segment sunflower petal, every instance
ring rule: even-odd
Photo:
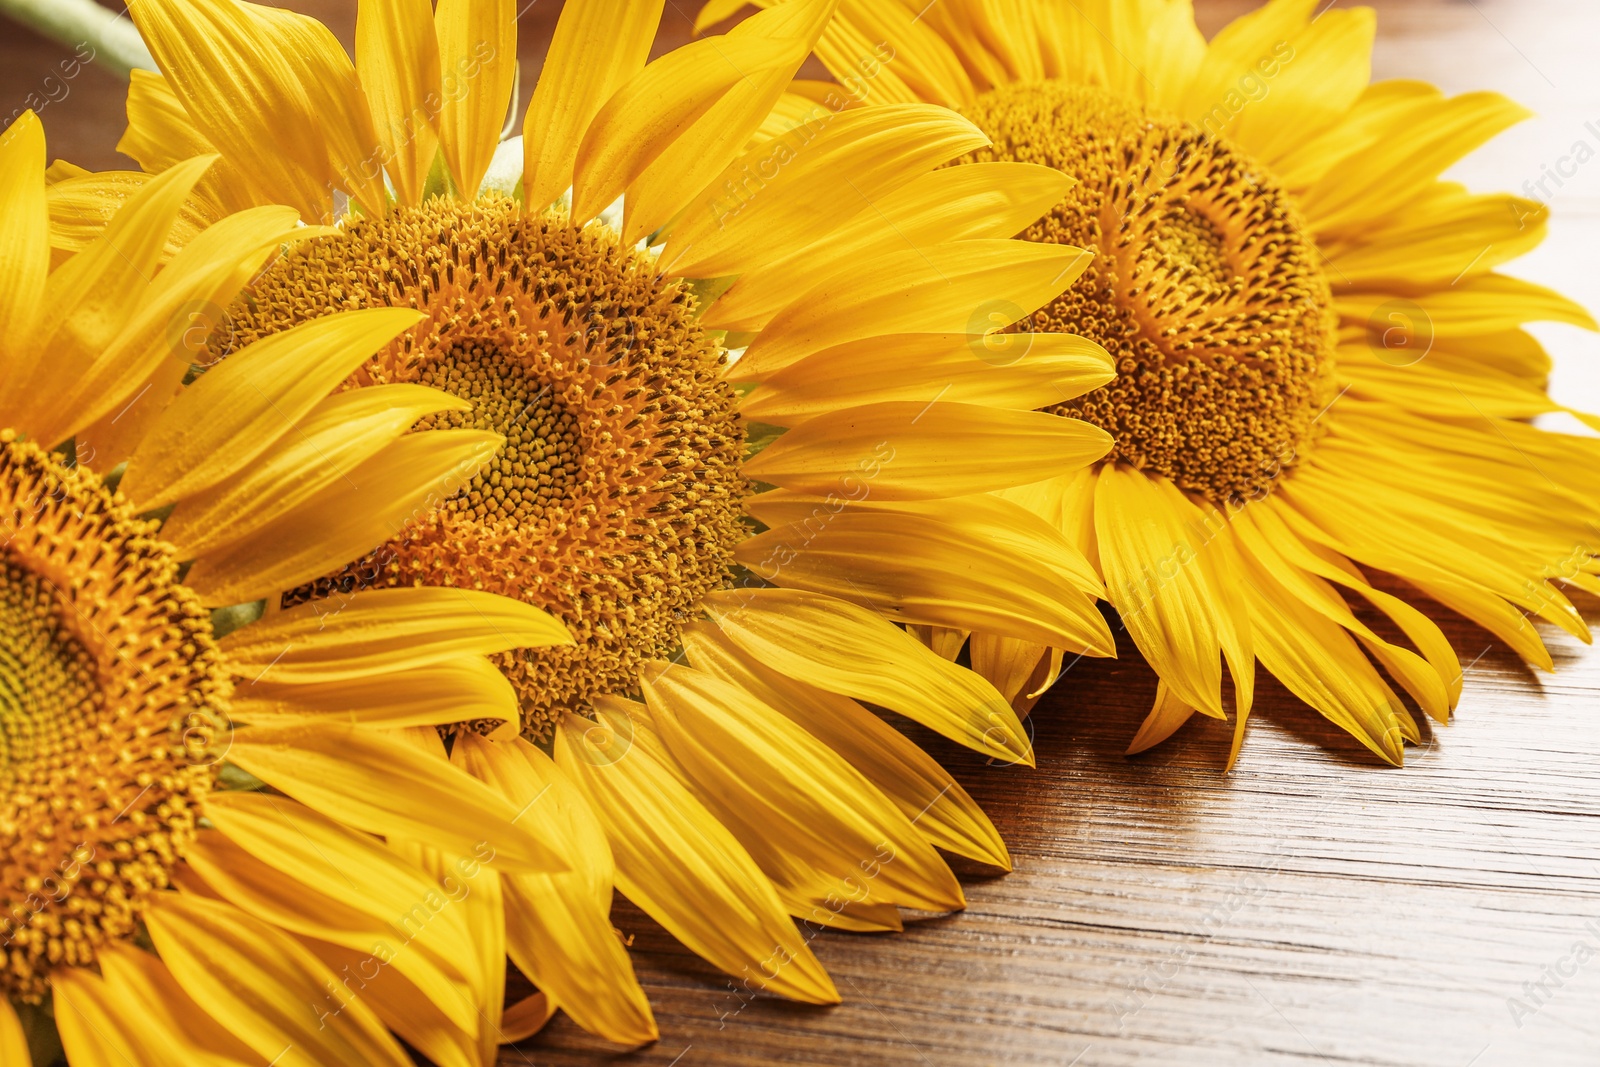
[[[224,309],[267,261],[285,246],[332,232],[322,228],[301,226],[293,209],[273,205],[243,209],[206,228],[192,239],[162,269],[115,346],[122,376],[113,393],[133,398],[119,402],[85,430],[78,430],[80,451],[87,444],[99,469],[109,469],[125,461],[181,390],[182,381],[194,364],[209,359],[207,346],[227,327]],[[91,406],[79,416],[92,415],[98,406]]]
[[[811,879],[845,899],[860,898],[930,911],[958,910],[966,904],[954,875],[898,809],[844,759],[786,717],[726,681],[684,666],[659,663],[647,667],[641,678],[642,691],[666,746],[724,823],[746,842],[770,843],[810,872]]]
[[[929,401],[886,401],[821,414],[786,432],[746,463],[749,476],[794,491],[821,495],[850,489],[853,482],[869,483],[873,497],[880,500],[917,500],[963,496],[1012,487],[1036,477],[1041,468],[1084,466],[1104,456],[1112,447],[1112,437],[1090,423],[1042,412],[996,409],[986,405],[946,402],[935,398]]]
[[[226,904],[186,894],[163,893],[144,916],[153,942],[178,984],[208,1013],[258,1054],[269,1061],[291,1047],[315,1063],[334,1064],[355,1063],[408,1067],[411,1060],[360,998],[337,999],[327,991],[341,989],[336,975],[290,937]]]
[[[486,655],[516,649],[570,643],[572,638],[565,626],[551,615],[516,600],[473,590],[429,588],[368,589],[343,601],[313,600],[231,633],[220,642],[236,675],[276,683],[320,683],[368,677],[436,664],[463,655]]]
[[[740,409],[749,417],[785,426],[844,407],[892,401],[911,402],[938,396],[942,402],[985,404],[992,407],[1031,410],[1054,406],[1090,391],[1115,378],[1114,367],[1100,344],[1069,334],[994,334],[912,334],[871,338],[820,351],[768,376],[744,401]]]
[[[50,224],[44,176],[45,140],[42,126],[33,111],[24,112],[0,136],[0,274],[7,282],[0,290],[0,343],[7,359],[9,380],[31,377],[25,361],[36,357],[32,337],[39,320],[50,262]]]
[[[1092,258],[1089,252],[1063,245],[1041,245],[1009,240],[967,240],[885,253],[855,264],[816,285],[775,316],[735,366],[735,376],[753,381],[831,346],[870,336],[914,332],[982,333],[1015,323],[1055,298],[1081,274]],[[712,305],[704,320],[715,328],[716,305]]]
[[[1106,656],[1114,653],[1114,640],[1093,599],[1104,590],[1062,536],[1019,507],[994,498],[965,498],[916,508],[834,509],[820,503],[806,519],[778,524],[737,546],[735,559],[771,581],[864,604],[896,621],[988,631],[1039,644]]]
[[[1152,709],[1144,719],[1126,751],[1126,755],[1134,755],[1145,751],[1166,740],[1192,716],[1198,709],[1178,699],[1165,681],[1158,678],[1157,694]],[[1236,737],[1242,736],[1242,724],[1245,716],[1240,716],[1240,726],[1236,732]]]
[[[817,219],[838,213],[840,189],[847,185],[857,196],[846,207],[850,214],[870,210],[873,202],[945,163],[989,143],[987,137],[966,119],[932,105],[898,105],[840,113],[797,129],[736,158],[689,208],[674,227],[662,257],[663,269],[699,278],[751,272],[817,240]]]
[[[1216,717],[1221,717],[1221,612],[1232,609],[1227,601],[1237,594],[1218,578],[1211,555],[1213,535],[1207,523],[1220,521],[1207,516],[1168,481],[1109,464],[1100,471],[1094,501],[1099,556],[1110,600],[1145,658],[1172,690],[1174,698]]]
[[[357,678],[311,684],[244,683],[238,687],[229,707],[234,721],[266,723],[311,719],[390,728],[492,720],[519,722],[517,693],[492,661],[482,656],[466,656],[429,665]]]
[[[521,814],[501,796],[457,769],[377,730],[320,723],[308,726],[251,726],[234,734],[227,754],[232,762],[317,811],[360,830],[422,842],[456,854],[471,854],[487,843],[504,866],[560,872],[568,863],[537,836],[514,825]]]
[[[727,639],[716,628],[697,622],[685,629],[682,640],[692,666],[731,683],[793,720],[851,763],[897,806],[932,845],[1008,871],[1012,865],[1005,844],[983,811],[954,778],[912,741],[853,700],[784,676],[768,668]]]
[[[0,1000],[0,1061],[18,1067],[31,1067],[32,1062],[27,1039],[27,1035],[9,999]]]
[[[303,418],[362,362],[423,316],[407,308],[380,308],[345,312],[312,320],[247,346],[195,381],[174,400],[157,426],[135,451],[122,482],[122,490],[146,509],[157,508],[208,488],[246,467]]]
[[[442,78],[440,90],[442,102],[437,118],[440,144],[460,195],[468,200],[475,197],[499,143],[517,77],[517,5],[515,0],[440,0],[433,16]]]
[[[468,986],[452,961],[471,951],[471,942],[460,923],[435,922],[445,910],[429,906],[440,899],[430,881],[413,875],[398,883],[414,890],[408,910],[397,914],[403,928],[397,931],[389,919],[366,914],[346,902],[365,893],[351,893],[351,885],[363,886],[348,868],[340,868],[341,881],[332,895],[312,889],[306,882],[284,872],[327,866],[336,855],[343,862],[352,854],[344,841],[332,842],[337,851],[318,853],[307,847],[299,848],[288,869],[266,863],[220,834],[201,831],[186,856],[187,865],[178,877],[180,886],[190,885],[185,879],[196,878],[220,898],[278,929],[343,947],[355,955],[358,975],[381,959],[382,966],[404,976],[407,984],[424,993],[437,1011],[455,1027],[475,1034],[477,1027],[475,1001]],[[297,806],[283,798],[271,798],[286,807]],[[369,1004],[374,998],[371,991],[362,989]],[[425,922],[411,927],[419,915]],[[448,945],[443,939],[448,925]]]
[[[632,244],[674,218],[743,148],[783,94],[795,72],[812,51],[838,0],[798,0],[755,15],[734,27],[724,41],[762,38],[789,42],[788,57],[742,78],[664,149],[627,188],[625,199],[624,244]]]
[[[174,223],[191,188],[215,157],[202,157],[174,167],[148,181],[114,218],[101,236],[50,274],[42,299],[49,316],[36,332],[35,347],[50,356],[34,364],[30,378],[14,380],[15,388],[28,394],[32,416],[22,423],[36,439],[53,444],[125,401],[127,387],[148,372],[148,364],[129,369],[117,338],[142,307]]]
[[[616,859],[618,885],[626,895],[693,951],[755,990],[763,989],[809,1003],[838,1003],[837,989],[795,927],[769,881],[738,841],[691,793],[650,747],[636,742],[618,758],[590,738],[590,734],[615,734],[614,727],[567,717],[555,733],[555,762],[583,787],[608,835]]]
[[[421,202],[423,187],[439,145],[432,107],[436,107],[441,86],[439,42],[434,29],[433,13],[429,0],[363,0],[358,4],[356,30],[356,66],[360,83],[369,102],[385,166],[401,205],[413,206]]]
[[[796,590],[758,589],[715,592],[704,599],[705,610],[729,638],[750,654],[789,677],[801,678],[823,689],[894,710],[963,745],[1006,762],[1033,765],[1033,750],[1019,719],[1000,693],[978,676],[937,656],[921,643],[871,611],[833,598]]]
[[[518,738],[504,744],[465,734],[458,738],[451,759],[519,807],[538,804],[542,823],[564,840],[563,853],[575,861],[572,873],[513,875],[504,880],[508,950],[519,968],[581,1027],[607,1040],[632,1046],[656,1040],[659,1034],[647,1000],[636,979],[628,956],[609,921],[615,864],[603,830],[578,786],[543,752]]]
[[[363,93],[350,60],[333,34],[317,20],[291,11],[224,0],[142,0],[130,10],[148,47],[197,129],[259,189],[259,201],[292,205],[309,221],[323,221],[333,214],[333,189],[344,189],[372,213],[381,213],[387,205],[380,174],[382,155]]]
[[[670,52],[634,75],[600,108],[583,137],[576,155],[572,199],[572,218],[578,222],[593,218],[608,206],[717,101],[744,78],[786,65],[793,50],[791,42],[760,37],[700,39]]]
[[[994,162],[943,168],[926,173],[879,197],[860,189],[861,174],[853,173],[849,180],[853,192],[862,194],[861,208],[845,224],[808,243],[809,234],[796,234],[800,247],[772,261],[739,264],[741,276],[717,302],[718,320],[756,330],[791,301],[795,277],[828,277],[857,259],[891,248],[915,248],[956,240],[1012,238],[1061,200],[1071,182],[1062,172],[1030,163]],[[987,333],[971,350],[989,368],[1009,367],[1029,347],[1026,337]],[[762,242],[751,248],[748,241],[741,254],[750,257],[765,255],[770,247]],[[975,334],[990,328],[986,322]]]
[[[341,484],[326,485],[317,496],[265,522],[248,535],[196,561],[185,581],[208,604],[224,605],[248,602],[319,578],[385,544],[463,480],[462,473],[480,470],[505,443],[499,435],[477,430],[438,430],[406,435],[353,469]]]
[[[524,199],[530,211],[541,211],[573,183],[573,170],[580,143],[602,106],[644,67],[664,5],[664,0],[594,0],[563,6],[523,127],[525,156]]]
[[[407,431],[421,417],[439,411],[469,409],[471,403],[436,390],[407,383],[352,390],[322,400],[279,442],[238,475],[185,499],[163,526],[162,536],[179,550],[180,558],[193,558],[240,539],[332,487],[341,492],[352,483],[353,470]]]

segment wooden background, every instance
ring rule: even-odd
[[[884,937],[820,933],[813,943],[847,1000],[826,1010],[765,999],[743,1004],[722,979],[624,902],[615,920],[635,941],[635,963],[657,1010],[663,1039],[622,1062],[686,1067],[706,1063],[923,1064],[1340,1063],[1458,1066],[1600,1064],[1600,654],[1551,632],[1558,673],[1538,676],[1475,627],[1455,619],[1447,628],[1468,668],[1457,722],[1411,752],[1405,770],[1385,769],[1273,685],[1264,692],[1239,769],[1223,774],[1227,728],[1199,717],[1163,748],[1134,760],[1120,754],[1151,701],[1155,680],[1124,641],[1121,661],[1080,661],[1032,717],[1039,769],[991,768],[950,745],[930,742],[987,808],[1014,850],[1016,872],[1002,879],[966,878],[969,910]],[[1427,78],[1452,91],[1502,89],[1541,113],[1457,171],[1474,188],[1520,190],[1558,167],[1572,173],[1578,141],[1600,152],[1600,5],[1591,0],[1380,0],[1376,76]],[[1600,158],[1543,189],[1556,214],[1551,240],[1514,269],[1600,308]],[[89,166],[115,166],[122,89],[114,79],[90,69],[42,113],[53,153]],[[7,25],[0,43],[0,122],[50,73],[65,51]],[[1554,327],[1542,333],[1557,358],[1556,391],[1566,401],[1600,411],[1600,344],[1592,335]],[[536,1040],[504,1054],[505,1065],[581,1064],[616,1057],[560,1017]],[[534,73],[558,6],[539,0],[524,15],[522,60]],[[299,0],[349,41],[355,0]],[[1201,21],[1208,34],[1254,2],[1201,3]],[[691,4],[672,0],[661,45],[686,40]]]

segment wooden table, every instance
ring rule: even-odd
[[[1153,754],[1127,760],[1121,753],[1153,696],[1154,678],[1124,641],[1121,661],[1080,661],[1032,717],[1039,769],[990,768],[950,745],[929,742],[960,774],[1011,843],[1017,870],[1005,878],[967,877],[968,911],[884,937],[820,934],[812,943],[847,999],[833,1010],[735,997],[723,979],[626,903],[616,912],[661,1022],[662,1041],[625,1062],[689,1067],[704,1063],[908,1064],[1343,1063],[1474,1067],[1600,1063],[1600,654],[1549,631],[1559,673],[1538,676],[1470,623],[1447,624],[1467,671],[1457,722],[1410,752],[1405,770],[1386,769],[1272,684],[1261,693],[1252,736],[1236,772],[1223,774],[1227,729],[1199,718]],[[1524,189],[1584,142],[1600,150],[1600,7],[1591,0],[1386,0],[1381,3],[1376,75],[1427,78],[1454,92],[1489,86],[1509,93],[1542,113],[1458,171],[1478,189]],[[1556,215],[1553,237],[1515,269],[1600,308],[1600,158],[1547,190]],[[114,165],[121,93],[114,80],[90,70],[43,113],[53,152],[92,166]],[[1600,342],[1573,329],[1541,331],[1557,358],[1555,389],[1567,401],[1600,411]],[[0,100],[21,100],[64,53],[8,27],[0,53]],[[613,1055],[560,1017],[536,1040],[504,1054],[505,1065],[583,1064]],[[523,57],[534,70],[556,8],[543,0],[525,16]],[[354,3],[307,3],[349,40]],[[1204,3],[1207,33],[1253,2]],[[674,0],[663,40],[685,39],[689,4]]]

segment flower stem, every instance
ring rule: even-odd
[[[0,0],[0,13],[73,50],[93,49],[91,57],[126,81],[132,68],[155,70],[156,65],[131,20],[99,5],[92,0]]]

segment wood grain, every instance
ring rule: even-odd
[[[1600,1063],[1600,654],[1549,631],[1559,670],[1538,676],[1474,626],[1454,619],[1446,627],[1467,669],[1458,721],[1409,752],[1405,770],[1385,769],[1273,684],[1262,691],[1243,760],[1225,775],[1226,728],[1197,719],[1164,748],[1132,760],[1121,754],[1154,694],[1154,679],[1124,640],[1119,661],[1080,661],[1032,717],[1039,769],[995,768],[937,739],[925,738],[989,810],[1013,849],[1017,870],[1002,879],[968,872],[966,912],[911,924],[902,936],[817,935],[812,943],[847,999],[832,1010],[740,997],[714,972],[625,902],[616,911],[661,1022],[662,1042],[621,1059],[638,1065],[755,1064],[1300,1064],[1319,1062],[1445,1067]],[[1457,170],[1474,188],[1523,190],[1583,141],[1600,150],[1599,8],[1590,0],[1384,0],[1374,75],[1428,78],[1452,92],[1495,87],[1541,112]],[[1514,269],[1600,308],[1600,159],[1543,189],[1556,214],[1549,241]],[[91,166],[115,165],[121,88],[90,70],[43,113],[54,153]],[[1600,411],[1600,345],[1593,336],[1555,326],[1541,332],[1558,360],[1554,383],[1562,399]],[[586,1064],[617,1056],[559,1016],[537,1039],[504,1053],[504,1065]],[[63,53],[9,27],[0,46],[0,102],[22,100]],[[558,7],[543,0],[525,15],[522,54],[533,72]],[[349,40],[353,2],[304,3]],[[1230,0],[1200,5],[1208,34],[1255,3]],[[661,45],[687,38],[690,5],[673,2]]]

